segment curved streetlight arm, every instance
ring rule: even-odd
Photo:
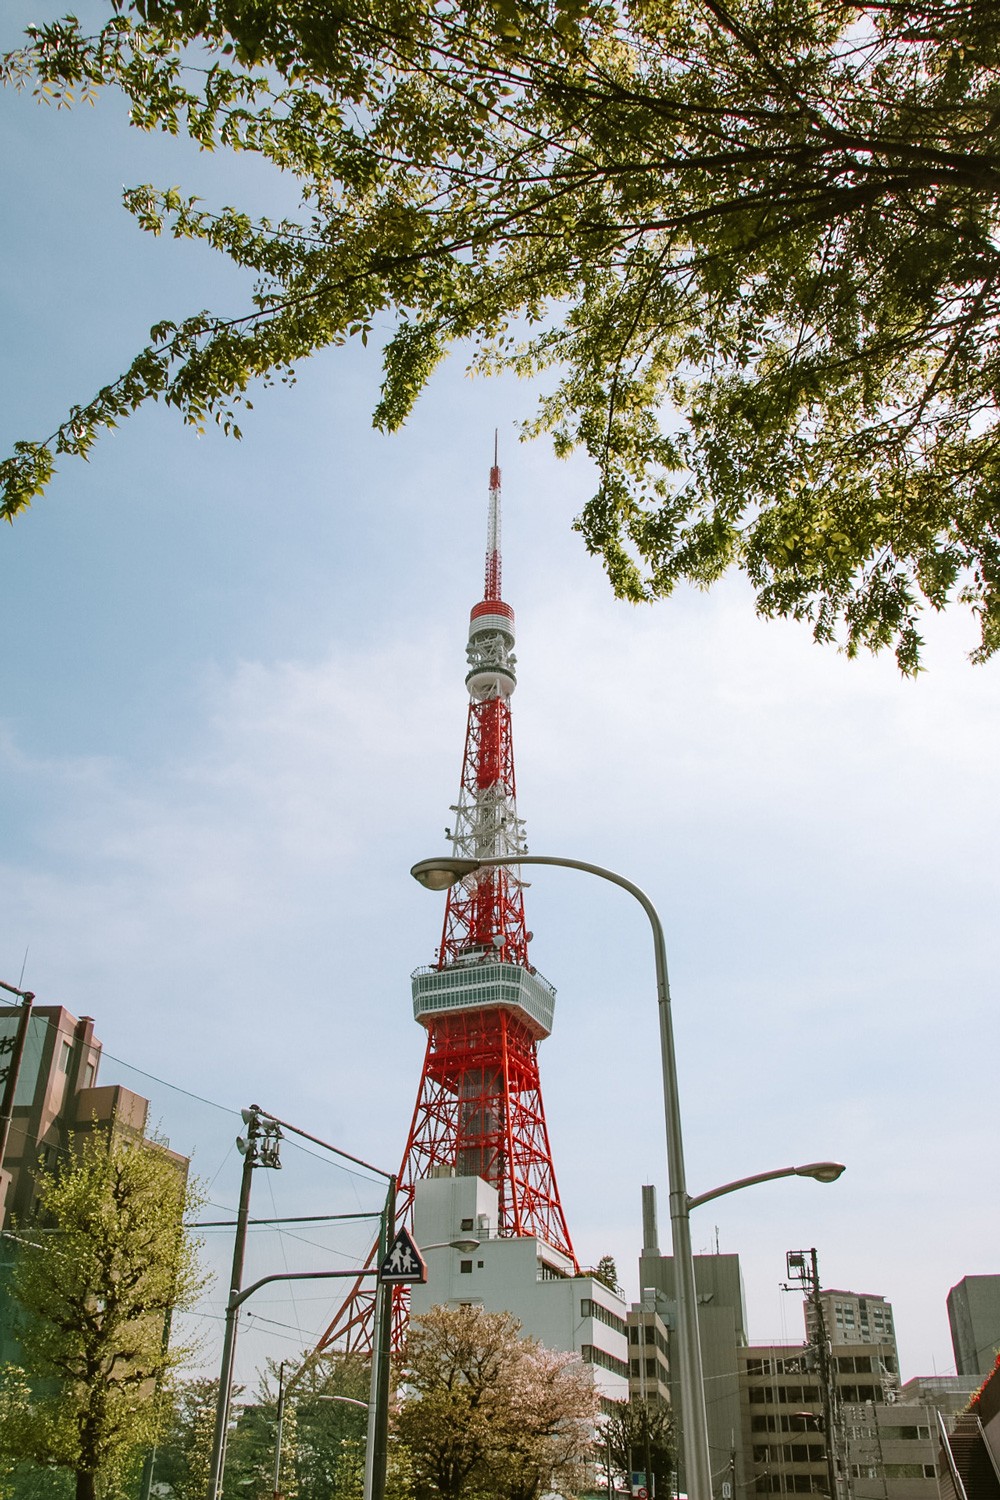
[[[378,1275],[377,1268],[358,1270],[343,1270],[289,1273],[274,1273],[261,1278],[229,1299],[228,1311],[238,1309],[249,1297],[266,1284],[278,1281],[308,1280],[369,1277]]]
[[[610,882],[630,893],[644,909],[652,929],[656,973],[672,1243],[676,1281],[684,1451],[688,1492],[692,1500],[712,1500],[712,1485],[694,1267],[690,1232],[665,941],[662,923],[649,897],[633,882],[602,866],[565,857],[534,855],[503,855],[474,860],[448,856],[420,861],[410,869],[414,878],[430,889],[441,891],[480,868],[546,865],[579,870]]]
[[[792,1176],[812,1177],[821,1182],[831,1182],[841,1175],[844,1169],[839,1163],[816,1163],[805,1166],[795,1166],[772,1170],[739,1179],[699,1195],[687,1199],[688,1210],[698,1207],[709,1201],[750,1186],[776,1179]]]

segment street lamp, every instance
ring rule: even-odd
[[[644,909],[652,929],[657,985],[662,1081],[666,1135],[672,1249],[676,1276],[680,1390],[683,1413],[683,1439],[689,1500],[711,1500],[713,1496],[694,1269],[689,1218],[691,1208],[729,1192],[774,1178],[791,1175],[810,1176],[825,1183],[835,1180],[845,1168],[835,1163],[815,1163],[799,1168],[785,1168],[744,1178],[692,1198],[687,1194],[665,940],[661,921],[649,897],[628,879],[599,865],[557,856],[505,855],[476,859],[447,856],[423,860],[412,866],[411,875],[428,890],[445,891],[459,880],[474,875],[479,869],[503,866],[546,865],[579,870],[605,880],[629,892]]]
[[[666,1137],[672,1246],[677,1280],[677,1306],[681,1400],[684,1414],[683,1433],[689,1500],[713,1500],[693,1256],[690,1237],[688,1193],[686,1187],[665,939],[661,921],[649,897],[636,885],[614,872],[594,864],[556,856],[506,855],[477,860],[449,857],[426,859],[413,866],[410,874],[428,889],[441,891],[480,868],[531,864],[563,867],[594,875],[627,890],[643,907],[652,928],[657,986],[662,1080]]]
[[[739,1179],[686,1200],[688,1210],[732,1192],[764,1182],[790,1176],[808,1177],[826,1185],[835,1181],[847,1170],[842,1163],[824,1161],[768,1171]]]

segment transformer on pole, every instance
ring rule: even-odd
[[[441,941],[434,964],[412,974],[414,1018],[427,1030],[427,1043],[417,1098],[398,1176],[397,1223],[410,1228],[416,1182],[449,1169],[462,1176],[481,1176],[496,1188],[499,1201],[496,1235],[538,1237],[577,1264],[556,1184],[539,1081],[537,1048],[551,1032],[555,992],[530,964],[522,882],[513,869],[502,865],[473,874],[449,889]],[[501,597],[500,472],[495,456],[490,475],[484,596],[471,610],[465,681],[470,697],[460,789],[449,834],[456,857],[481,859],[526,853],[523,822],[517,815],[510,700],[516,685],[514,611]],[[318,1349],[371,1347],[373,1309],[371,1289],[360,1281],[320,1341]],[[406,1288],[396,1289],[395,1338],[403,1333],[407,1309]]]

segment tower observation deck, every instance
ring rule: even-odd
[[[398,1221],[411,1227],[415,1182],[443,1172],[482,1177],[498,1190],[498,1220],[488,1231],[499,1236],[536,1236],[577,1265],[555,1180],[540,1088],[537,1049],[552,1029],[555,991],[530,964],[522,882],[513,866],[498,865],[475,872],[449,889],[440,944],[433,964],[416,969],[412,977],[413,1016],[428,1032],[416,1103],[398,1177]],[[514,611],[501,597],[500,471],[495,461],[490,473],[484,597],[471,609],[465,680],[469,701],[460,790],[448,836],[456,856],[477,860],[526,853],[523,822],[517,815],[510,700],[516,686]],[[371,1296],[360,1283],[320,1342],[320,1348],[365,1346],[370,1342]]]

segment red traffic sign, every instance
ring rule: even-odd
[[[389,1251],[379,1267],[378,1279],[381,1284],[400,1285],[427,1282],[427,1267],[414,1241],[405,1228],[399,1228]]]

